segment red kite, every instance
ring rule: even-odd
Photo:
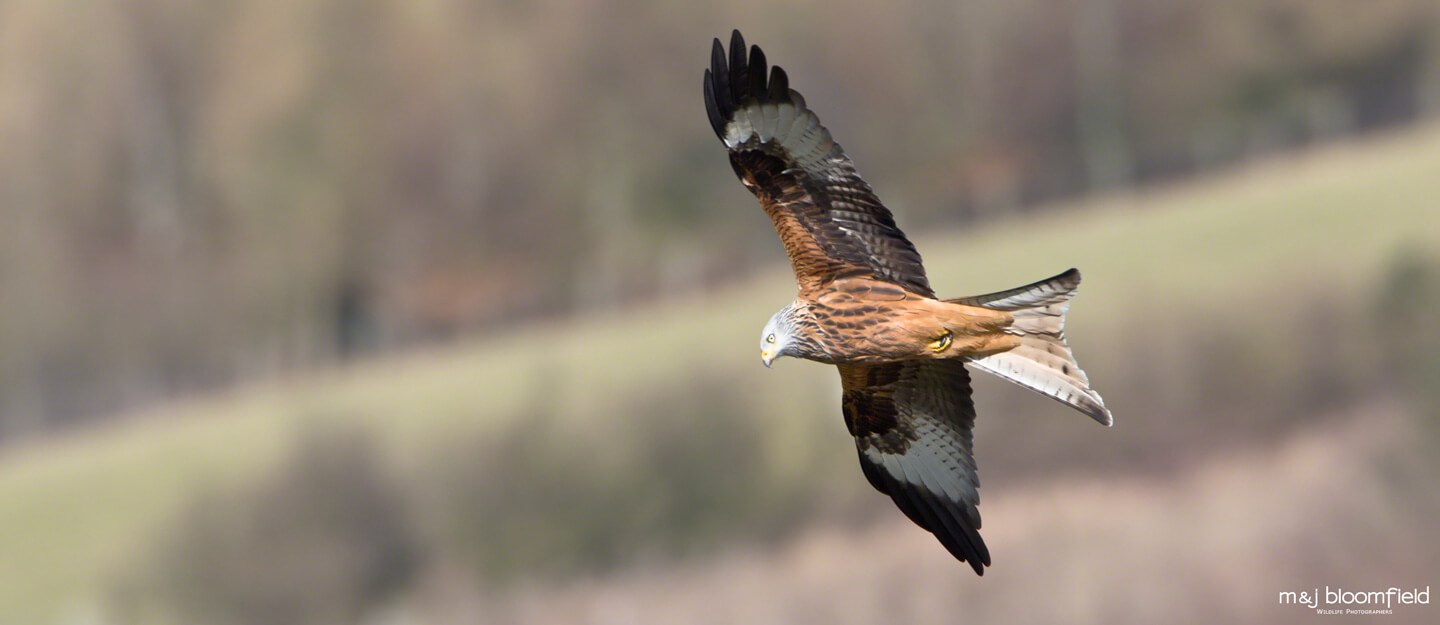
[[[709,121],[728,151],[733,169],[772,220],[789,257],[798,285],[798,297],[771,318],[762,332],[761,357],[767,368],[775,358],[790,356],[836,365],[842,379],[844,420],[856,441],[862,470],[873,487],[889,495],[909,519],[935,535],[950,553],[982,575],[991,555],[979,534],[978,481],[972,451],[973,401],[966,363],[1057,400],[1109,426],[1113,418],[1075,361],[1064,337],[1064,315],[1081,279],[1075,268],[1043,281],[997,293],[939,300],[928,283],[918,252],[799,93],[790,89],[787,74],[779,67],[769,68],[760,47],[748,48],[737,30],[727,52],[716,38],[702,87]]]

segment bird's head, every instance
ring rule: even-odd
[[[796,324],[794,312],[796,307],[792,303],[774,314],[766,324],[762,332],[760,345],[762,361],[768,369],[775,359],[784,356],[796,356],[795,348]]]

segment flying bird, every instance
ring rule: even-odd
[[[734,172],[758,200],[778,231],[798,284],[798,297],[772,316],[760,335],[763,364],[787,356],[836,365],[842,382],[842,414],[857,447],[862,471],[872,486],[889,496],[908,518],[937,537],[947,550],[982,575],[992,558],[981,536],[977,472],[971,446],[975,415],[967,364],[1057,400],[1109,427],[1113,418],[1075,360],[1064,337],[1064,316],[1081,280],[1074,268],[1051,278],[998,293],[939,300],[929,284],[919,254],[884,206],[779,67],[770,68],[759,46],[748,48],[737,29],[727,50],[716,38],[702,87],[710,125],[727,149]]]

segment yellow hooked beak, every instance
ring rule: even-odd
[[[771,351],[762,350],[761,354],[761,358],[764,365],[768,368],[770,368],[774,359],[774,353]]]

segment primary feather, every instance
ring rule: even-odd
[[[758,199],[774,223],[786,248],[802,290],[818,288],[821,283],[845,276],[870,275],[931,295],[920,256],[867,183],[856,172],[852,162],[798,93],[791,89],[785,71],[778,67],[769,69],[759,46],[751,46],[748,58],[743,37],[736,31],[732,36],[728,57],[718,38],[713,44],[711,68],[705,72],[704,89],[707,112],[714,131],[729,150],[732,167]]]

